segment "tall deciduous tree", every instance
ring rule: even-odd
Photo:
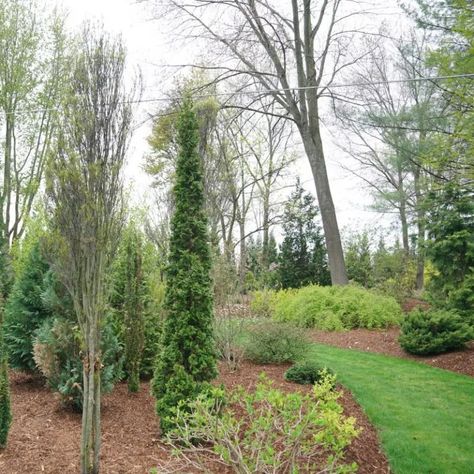
[[[328,252],[329,266],[333,284],[348,284],[339,229],[329,183],[320,125],[321,113],[321,101],[340,71],[358,59],[347,52],[355,33],[348,33],[344,26],[344,19],[354,16],[355,12],[344,11],[341,0],[326,0],[319,2],[312,0],[292,0],[288,2],[278,2],[270,0],[230,0],[226,1],[208,0],[168,0],[170,4],[188,19],[188,35],[193,38],[204,37],[214,42],[218,55],[218,63],[211,64],[209,68],[220,69],[219,79],[241,76],[246,80],[241,89],[245,91],[256,85],[279,105],[279,115],[294,122],[299,132],[312,172],[317,194]],[[237,107],[260,112],[255,106],[255,95],[251,93],[249,103]],[[230,58],[222,67],[222,56]]]
[[[170,427],[169,415],[178,404],[193,398],[200,390],[203,384],[216,376],[216,355],[213,343],[212,314],[212,288],[210,275],[211,261],[204,202],[202,160],[198,152],[198,123],[189,98],[184,100],[177,125],[178,137],[178,155],[174,190],[175,210],[172,218],[169,262],[165,300],[166,319],[163,327],[162,348],[157,361],[152,387],[153,393],[157,400],[156,409],[159,416],[161,429],[165,433]]]
[[[52,219],[54,243],[54,268],[71,295],[83,339],[83,403],[81,453],[81,474],[99,473],[101,394],[100,390],[101,364],[100,342],[102,321],[105,309],[107,292],[105,279],[114,244],[117,239],[122,207],[122,183],[121,174],[131,130],[131,96],[124,91],[125,50],[120,40],[114,39],[96,28],[85,26],[69,66],[67,93],[62,108],[62,125],[57,137],[48,172],[47,191]]]
[[[41,184],[47,155],[50,148],[52,134],[57,123],[56,107],[63,86],[65,61],[64,56],[66,41],[63,24],[64,18],[47,10],[41,11],[36,0],[0,0],[0,134],[2,138],[2,149],[0,153],[2,168],[1,173],[0,210],[4,218],[5,226],[4,230],[8,244],[21,237],[25,229],[25,223],[32,209],[35,197]]]

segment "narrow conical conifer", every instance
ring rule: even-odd
[[[171,224],[171,230],[169,262],[165,300],[165,307],[167,315],[163,328],[161,352],[158,357],[152,387],[153,393],[157,400],[156,407],[162,431],[165,432],[171,427],[169,417],[180,401],[185,402],[193,398],[202,388],[205,382],[213,379],[216,375],[216,357],[212,329],[212,300],[210,270],[211,262],[204,202],[202,161],[198,151],[198,124],[190,99],[185,99],[178,122],[178,140],[179,148],[173,192],[175,209]]]

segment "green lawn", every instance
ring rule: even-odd
[[[445,474],[474,474],[474,379],[411,361],[353,350],[342,349],[314,343],[307,358],[319,361],[336,372],[341,383],[349,388],[372,422],[377,427],[392,468],[396,474],[417,474],[422,473]]]

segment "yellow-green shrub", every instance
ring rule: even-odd
[[[291,289],[282,290],[278,291],[269,289],[264,289],[262,290],[251,292],[250,308],[253,315],[261,317],[269,317],[273,316],[275,311],[275,307],[280,298],[284,298],[290,295],[295,294],[297,290]]]
[[[371,329],[387,327],[399,324],[402,315],[400,306],[394,298],[381,295],[357,286],[335,286],[331,287],[309,286],[292,292],[276,295],[272,313],[273,318],[278,321],[291,323],[300,326],[325,330],[340,330],[356,328],[367,328]]]

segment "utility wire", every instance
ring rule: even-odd
[[[368,81],[343,84],[339,83],[319,86],[313,86],[295,87],[245,91],[233,92],[224,92],[212,94],[197,94],[193,96],[196,99],[203,99],[213,97],[228,97],[254,95],[265,95],[269,94],[310,90],[314,89],[327,90],[337,88],[370,86],[375,85],[394,84],[418,82],[429,81],[440,81],[444,80],[465,78],[474,79],[474,73],[424,77],[408,79],[377,81],[372,82]],[[171,100],[169,97],[158,97],[156,98],[150,98],[122,101],[123,104],[137,104],[144,103],[167,102]],[[5,115],[12,115],[26,113],[40,113],[56,111],[60,109],[56,107],[52,108],[47,108],[32,110],[5,111]]]

